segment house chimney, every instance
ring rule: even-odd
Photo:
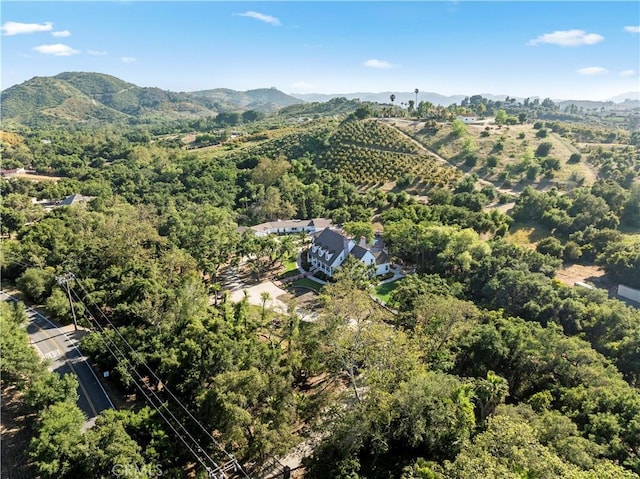
[[[365,237],[363,236],[361,236],[360,239],[359,246],[366,248],[367,246],[367,242]]]

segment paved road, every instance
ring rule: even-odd
[[[81,334],[72,330],[66,333],[59,328],[54,322],[32,308],[24,307],[28,318],[27,331],[30,338],[31,344],[35,346],[43,357],[51,361],[49,369],[60,374],[74,373],[78,377],[79,383],[78,391],[79,395],[78,405],[92,424],[96,416],[105,409],[114,408],[114,406],[90,365],[87,357],[83,355],[77,346]],[[16,299],[4,292],[0,291],[0,300],[5,301],[15,301]]]

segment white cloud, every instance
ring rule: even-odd
[[[291,85],[291,89],[292,88],[297,91],[308,91],[315,87],[312,85],[304,81],[297,81]]]
[[[395,65],[383,60],[373,59],[369,59],[363,63],[363,65],[370,68],[381,69],[390,69],[395,67]]]
[[[281,24],[278,18],[268,15],[253,11],[248,11],[243,13],[237,14],[240,16],[253,18],[258,20],[272,25],[277,26],[281,25]]]
[[[136,57],[125,56],[120,58],[123,63],[133,63],[137,61],[137,59]]]
[[[587,67],[579,69],[575,71],[581,75],[583,75],[590,76],[608,74],[608,70],[602,67]]]
[[[53,31],[51,34],[55,37],[67,37],[71,35],[71,32],[67,30],[64,30],[60,31]]]
[[[625,26],[624,29],[626,32],[635,33],[640,33],[640,26]]]
[[[636,73],[635,70],[631,69],[627,70],[624,70],[619,72],[619,76],[626,77],[630,77],[635,76]]]
[[[7,21],[1,27],[4,36],[9,36],[21,34],[27,34],[39,32],[50,31],[53,29],[53,22],[45,22],[40,24],[36,23],[26,23]]]
[[[103,56],[108,54],[108,52],[106,51],[90,50],[90,49],[86,51],[89,55],[98,56]]]
[[[555,31],[551,33],[546,33],[535,38],[529,41],[527,44],[533,46],[546,43],[567,47],[586,45],[592,45],[601,42],[605,38],[601,35],[593,33],[588,33],[583,30],[572,29],[574,30],[559,31]]]
[[[79,51],[74,49],[67,45],[63,44],[50,44],[48,45],[42,45],[34,47],[34,50],[42,54],[57,56],[69,56],[74,55],[80,53]]]

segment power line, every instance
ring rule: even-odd
[[[73,318],[74,328],[77,332],[78,327],[75,309],[72,299],[71,294],[69,283],[70,281],[75,280],[75,276],[71,273],[65,273],[56,277],[56,280],[59,285],[64,285],[66,291],[68,296],[69,304]]]
[[[130,378],[141,391],[147,400],[160,415],[174,432],[182,441],[201,464],[207,471],[212,478],[217,478],[222,479],[226,477],[222,472],[225,472],[224,465],[221,467],[209,456],[199,443],[186,429],[180,421],[162,401],[154,391],[150,389],[151,394],[160,405],[158,407],[140,384],[144,384],[144,379],[117,345],[109,336],[104,334],[100,336],[106,347],[116,360],[122,363],[126,363],[133,371],[140,381],[140,383],[134,378],[130,376]],[[189,439],[194,443],[196,448],[200,451],[213,466],[213,468],[206,465],[202,459],[185,440],[184,436],[179,433],[174,426],[161,411],[159,407],[164,407],[171,417],[184,432]],[[87,313],[99,329],[101,333],[105,333],[106,329],[100,324],[87,308]],[[104,338],[110,341],[114,349],[120,354],[121,358],[109,347]],[[73,291],[74,297],[86,307],[86,305],[75,291]]]
[[[207,468],[208,473],[215,475],[218,472],[223,474],[230,471],[241,472],[244,477],[249,478],[249,477],[232,454],[228,453],[224,448],[191,413],[177,397],[144,361],[138,361],[143,364],[156,381],[163,384],[163,389],[167,391],[174,400],[212,441],[217,448],[226,455],[229,459],[226,463],[220,466],[206,453],[199,443],[189,432],[175,415],[165,406],[167,411],[185,433],[197,446],[203,453],[215,466],[213,471]],[[109,319],[99,306],[97,306],[81,283],[77,280],[76,284],[78,284],[83,291],[85,298],[88,298],[100,314],[107,322],[122,341],[129,349],[133,354],[134,359],[138,356],[137,352],[123,336],[114,324]],[[98,327],[104,332],[105,330],[91,313],[88,307],[76,292],[72,290],[76,298],[85,306],[86,310]],[[125,354],[114,344],[114,346],[122,356],[127,363],[130,363]],[[144,381],[133,364],[133,370],[140,380]],[[152,389],[151,392],[158,401],[163,402]],[[117,361],[118,356],[114,355]],[[227,477],[223,475],[220,477]]]
[[[184,438],[178,433],[174,427],[166,418],[134,378],[129,377],[150,403],[195,456],[212,478],[218,478],[217,473],[221,474],[220,479],[227,477],[224,473],[232,471],[241,473],[245,478],[250,479],[233,454],[229,453],[193,415],[165,383],[157,375],[145,361],[138,361],[143,365],[158,383],[162,384],[163,388],[189,417],[209,438],[213,443],[229,460],[220,466],[207,454],[197,441],[161,400],[154,391],[150,390],[154,396],[184,431],[187,435],[213,464],[214,468],[207,467],[203,462],[186,443]],[[84,286],[73,273],[68,272],[56,277],[57,282],[66,289],[74,319],[74,325],[77,330],[77,323],[71,293],[84,306],[87,313],[92,318],[94,323],[100,328],[101,332],[105,331],[82,299],[69,285],[70,281],[75,280],[75,284],[79,285],[83,292],[85,298],[89,299],[94,307],[133,354],[134,358],[138,357],[138,353],[123,336],[102,310],[93,300]],[[131,363],[126,356],[111,339],[107,336],[127,364]],[[109,351],[117,361],[121,361],[105,341],[100,334],[102,340]],[[26,267],[34,266],[21,261],[14,261],[14,263]],[[143,384],[144,380],[132,364],[133,370]],[[14,252],[10,252],[12,257],[17,259],[18,255]]]
[[[144,396],[147,401],[155,410],[176,435],[183,443],[205,470],[209,470],[207,466],[203,461],[180,434],[162,412],[159,407],[155,405],[144,389],[145,388],[132,377],[130,377],[131,380]],[[100,334],[99,336],[107,349],[117,360],[118,357],[116,354],[111,348],[105,339],[106,335]],[[128,360],[124,357],[124,361],[128,362]],[[100,332],[104,332],[103,327]]]

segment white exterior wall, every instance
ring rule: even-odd
[[[459,116],[458,118],[466,124],[472,123],[479,120],[478,119],[477,117],[467,117]]]
[[[379,276],[388,273],[390,270],[390,264],[388,263],[383,263],[379,265],[378,264],[376,271],[376,275]]]
[[[364,264],[368,266],[368,265],[375,264],[375,257],[369,252],[367,252],[362,258],[360,261],[364,263]]]
[[[626,286],[621,283],[618,287],[618,295],[636,302],[640,303],[640,291]]]

